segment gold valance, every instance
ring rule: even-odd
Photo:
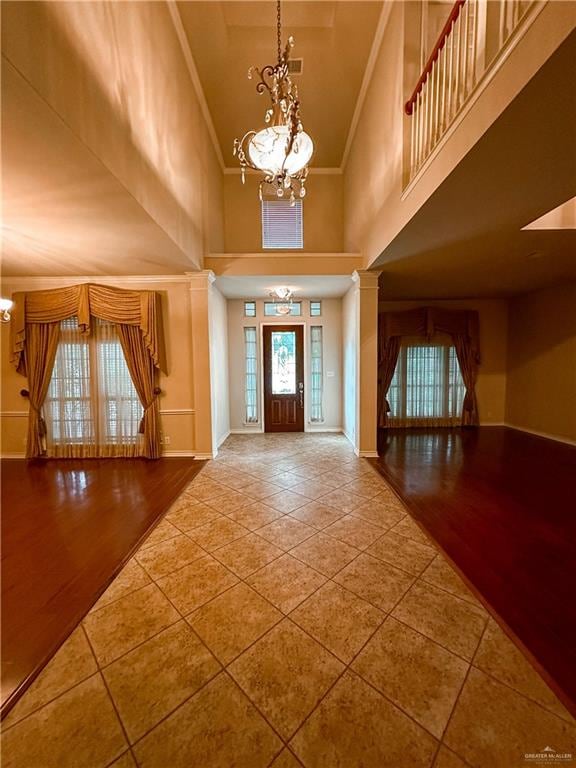
[[[54,289],[14,294],[11,327],[11,360],[20,374],[27,375],[24,351],[27,325],[59,322],[69,317],[76,316],[82,333],[89,333],[91,316],[115,323],[139,327],[146,347],[156,368],[166,372],[159,295],[153,291],[136,291],[89,283]]]
[[[477,311],[467,310],[454,310],[437,307],[422,307],[411,310],[381,312],[379,316],[379,333],[381,342],[385,348],[391,338],[409,336],[426,338],[430,340],[437,333],[446,333],[453,337],[457,336],[467,338],[470,351],[476,363],[480,363],[479,320]]]

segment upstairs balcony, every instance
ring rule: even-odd
[[[532,0],[458,0],[450,7],[447,3],[421,2],[420,17],[421,42],[420,47],[421,73],[404,108],[409,123],[405,130],[405,181],[410,182],[415,178],[439,145],[448,131],[465,113],[467,106],[503,63],[509,53],[521,38],[524,31],[542,9],[543,3]]]

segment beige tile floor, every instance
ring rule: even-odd
[[[202,470],[6,719],[2,739],[4,768],[180,768],[238,767],[311,768],[456,768],[463,766],[510,768],[529,765],[523,756],[547,747],[576,755],[576,724],[551,691],[481,606],[368,462],[356,458],[342,435],[296,435],[231,436],[218,457]]]

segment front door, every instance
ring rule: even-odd
[[[304,379],[303,356],[303,325],[268,325],[263,327],[264,373],[264,411],[266,432],[295,432],[304,430]]]

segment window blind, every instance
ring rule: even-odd
[[[293,206],[288,199],[270,200],[264,199],[261,203],[262,227],[262,247],[272,249],[303,249],[303,229],[302,200],[296,200]]]
[[[401,348],[394,375],[387,396],[390,407],[389,426],[449,426],[458,424],[460,420],[465,389],[457,359],[455,348],[448,344],[409,344]]]
[[[312,326],[310,330],[311,332],[311,403],[310,422],[323,422],[323,330],[322,326]]]
[[[244,333],[245,355],[245,423],[250,424],[258,422],[257,393],[257,340],[255,327],[244,327]]]

